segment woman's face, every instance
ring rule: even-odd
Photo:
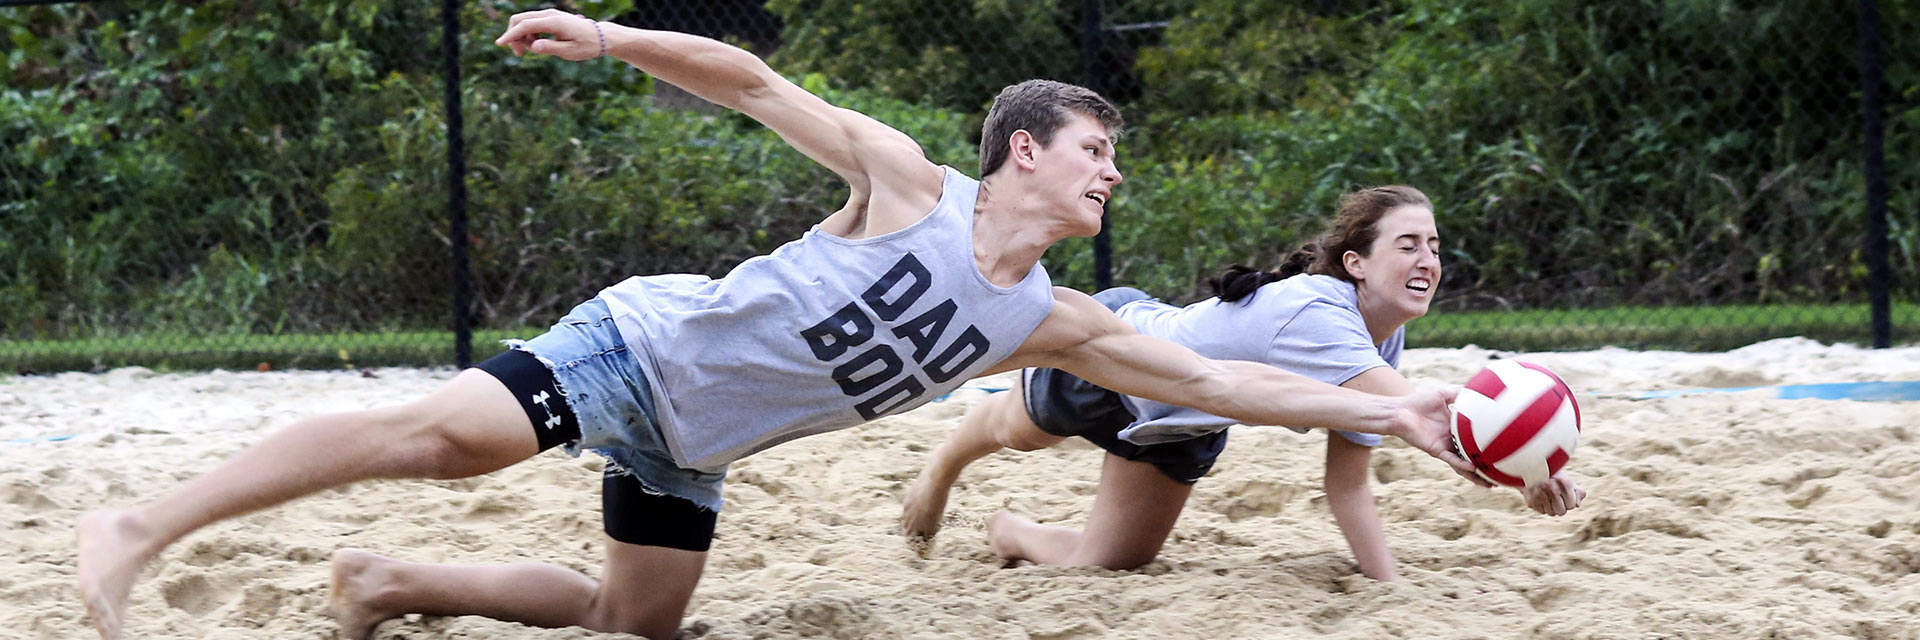
[[[1438,256],[1439,240],[1433,213],[1429,207],[1421,205],[1403,205],[1389,211],[1376,222],[1377,237],[1371,246],[1370,256],[1362,256],[1350,251],[1343,257],[1346,268],[1358,283],[1363,314],[1367,314],[1369,324],[1385,322],[1396,326],[1426,314],[1441,278],[1441,265]]]

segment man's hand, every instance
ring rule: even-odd
[[[516,56],[523,56],[528,52],[559,57],[571,61],[587,60],[600,56],[605,48],[602,32],[594,20],[580,15],[552,9],[519,13],[511,16],[508,30],[496,40],[494,44],[511,48]]]
[[[1400,398],[1403,404],[1400,417],[1399,437],[1414,447],[1448,463],[1457,474],[1483,487],[1492,486],[1475,472],[1472,464],[1460,455],[1451,432],[1452,411],[1450,407],[1458,393],[1457,387],[1441,390],[1420,391]]]
[[[1546,481],[1533,484],[1520,489],[1529,507],[1540,513],[1552,516],[1560,516],[1579,506],[1588,493],[1564,472],[1554,474]]]

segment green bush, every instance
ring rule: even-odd
[[[1863,195],[1853,14],[1798,2],[1754,9],[1718,1],[1586,3],[1543,0],[1501,4],[1421,0],[1311,14],[1288,3],[1203,2],[1169,26],[1163,44],[1140,53],[1149,123],[1125,146],[1131,179],[1117,221],[1118,279],[1184,297],[1198,296],[1198,279],[1228,260],[1268,264],[1317,229],[1339,192],[1352,186],[1397,182],[1417,185],[1435,198],[1446,243],[1448,305],[1471,307],[1562,306],[1859,300],[1863,295]],[[1897,132],[1911,125],[1915,96],[1911,88],[1891,101],[1889,165],[1897,195],[1920,176]],[[1912,86],[1913,40],[1888,38],[1889,79],[1895,87]],[[1894,262],[1914,274],[1913,229],[1896,225]],[[1890,7],[1887,24],[1900,24],[1913,7]],[[1898,279],[1905,297],[1920,291],[1910,277]]]
[[[767,8],[784,21],[783,45],[771,61],[782,71],[816,73],[850,84],[874,89],[888,96],[953,110],[982,109],[1001,87],[1031,78],[1077,79],[1080,67],[1074,35],[1077,0],[1022,2],[995,0],[931,5],[917,0],[769,0]]]
[[[8,204],[0,241],[12,269],[0,275],[0,299],[16,303],[0,313],[0,334],[15,337],[81,335],[130,328],[253,331],[276,329],[291,302],[282,280],[300,284],[299,261],[324,242],[328,213],[318,198],[336,168],[362,162],[369,147],[364,133],[387,114],[360,93],[384,74],[421,76],[431,69],[417,5],[392,7],[370,2],[283,5],[213,1],[129,6],[117,2],[11,9],[0,24],[11,82],[0,96],[11,117],[0,123],[0,201]]]
[[[1133,131],[1120,144],[1125,183],[1113,203],[1116,280],[1182,300],[1204,295],[1200,280],[1230,262],[1268,265],[1318,230],[1339,193],[1359,184],[1410,183],[1434,196],[1446,242],[1445,308],[1856,302],[1864,296],[1863,200],[1854,14],[1807,2],[1517,0],[1497,6],[1462,0],[1328,1],[1112,0],[1106,23],[1149,26],[1104,38]],[[0,341],[179,333],[230,334],[441,329],[448,319],[445,130],[435,1],[258,3],[250,0],[194,0],[168,3],[93,3],[0,9],[0,49],[8,81],[0,92]],[[658,105],[650,78],[612,61],[578,64],[512,57],[489,44],[517,3],[477,0],[464,10],[463,74],[473,279],[482,327],[539,326],[599,289],[632,274],[678,271],[718,274],[801,233],[844,201],[841,182],[744,116]],[[972,2],[938,7],[898,0],[772,0],[786,27],[773,63],[815,92],[909,132],[939,161],[973,172],[973,133],[988,99],[1003,85],[1030,77],[1081,78],[1078,2]],[[1886,133],[1898,296],[1920,299],[1920,202],[1920,38],[1920,6],[1883,2],[1889,107]],[[1061,285],[1092,287],[1090,242],[1071,240],[1049,253],[1047,266]],[[631,10],[631,0],[577,1],[569,5],[601,18]]]

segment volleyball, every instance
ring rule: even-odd
[[[1576,448],[1581,425],[1580,411],[1573,393],[1560,377],[1541,364],[1514,360],[1493,361],[1471,378],[1454,402],[1453,434],[1464,456],[1473,463],[1482,477],[1497,484],[1519,487],[1545,481],[1566,464]]]

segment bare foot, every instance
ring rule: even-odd
[[[77,521],[78,555],[77,569],[80,594],[98,633],[106,640],[116,640],[120,637],[125,609],[132,585],[153,552],[146,549],[150,537],[135,511],[128,509],[95,510],[85,514]]]
[[[381,566],[392,560],[367,552],[354,549],[341,549],[332,554],[329,604],[332,614],[340,628],[339,637],[348,640],[367,640],[380,623],[399,616],[399,612],[393,612],[377,607],[376,600],[385,584],[387,573]]]
[[[1032,522],[1003,508],[987,517],[984,523],[992,552],[1003,559],[1008,567],[1023,559],[1017,547],[1005,533],[1008,527],[1017,527],[1024,524],[1032,524]]]
[[[952,483],[942,483],[933,478],[930,467],[924,469],[908,488],[903,498],[902,512],[899,520],[902,533],[909,548],[922,558],[928,557],[932,551],[934,537],[941,527],[945,509]]]

